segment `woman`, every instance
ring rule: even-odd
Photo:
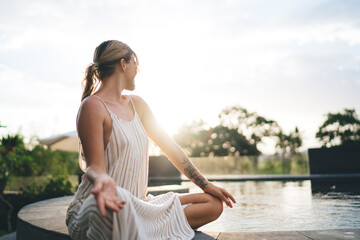
[[[85,85],[81,104],[77,118],[77,129],[85,159],[80,159],[80,164],[85,172],[74,198],[67,211],[66,222],[72,239],[189,239],[193,238],[195,229],[218,218],[223,210],[222,201],[232,208],[231,200],[235,203],[234,198],[227,191],[212,184],[200,173],[182,150],[164,131],[154,117],[150,109],[143,99],[134,95],[128,96],[122,94],[123,90],[135,90],[134,79],[137,73],[138,61],[136,54],[125,44],[114,40],[102,42],[95,50],[93,62],[86,70]],[[203,193],[189,194],[183,195],[171,192],[157,196],[147,195],[148,167],[148,136],[152,139],[170,159],[174,166],[205,192]],[[96,93],[97,83],[101,83]]]

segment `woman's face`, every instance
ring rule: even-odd
[[[133,54],[129,62],[125,64],[127,65],[126,70],[127,81],[126,88],[128,90],[134,90],[135,88],[135,80],[134,80],[138,70],[138,66],[134,54]]]

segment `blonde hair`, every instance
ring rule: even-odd
[[[115,40],[109,40],[101,43],[95,50],[93,58],[93,63],[88,66],[86,70],[85,77],[82,82],[83,84],[83,92],[81,100],[82,100],[91,95],[98,89],[99,85],[104,78],[113,74],[115,69],[116,64],[120,63],[121,59],[123,59],[128,63],[133,55],[135,56],[136,64],[138,66],[138,59],[134,51],[126,44],[122,42]]]

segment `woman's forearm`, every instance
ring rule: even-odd
[[[207,185],[208,185],[208,181],[199,171],[194,165],[190,159],[186,156],[184,156],[182,161],[181,162],[182,166],[181,169],[183,169],[183,174],[186,176],[193,182],[203,190],[204,190]]]
[[[161,149],[165,154],[171,161],[177,169],[203,190],[209,183],[207,179],[202,175],[179,145],[165,133],[163,134],[165,138],[160,141],[154,141],[159,145]]]

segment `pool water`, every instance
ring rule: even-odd
[[[217,220],[198,229],[199,231],[226,232],[284,231],[297,230],[318,230],[331,229],[360,228],[360,194],[344,192],[337,192],[334,185],[333,190],[328,192],[315,192],[310,181],[295,181],[291,182],[269,181],[265,181],[257,182],[253,181],[241,182],[212,182],[216,185],[225,189],[235,197],[236,203],[233,208],[227,207],[224,203],[224,210],[221,216]],[[186,186],[190,188],[190,193],[201,192],[203,191],[191,182],[183,182],[181,186]],[[359,185],[354,185],[354,188],[359,188]]]

